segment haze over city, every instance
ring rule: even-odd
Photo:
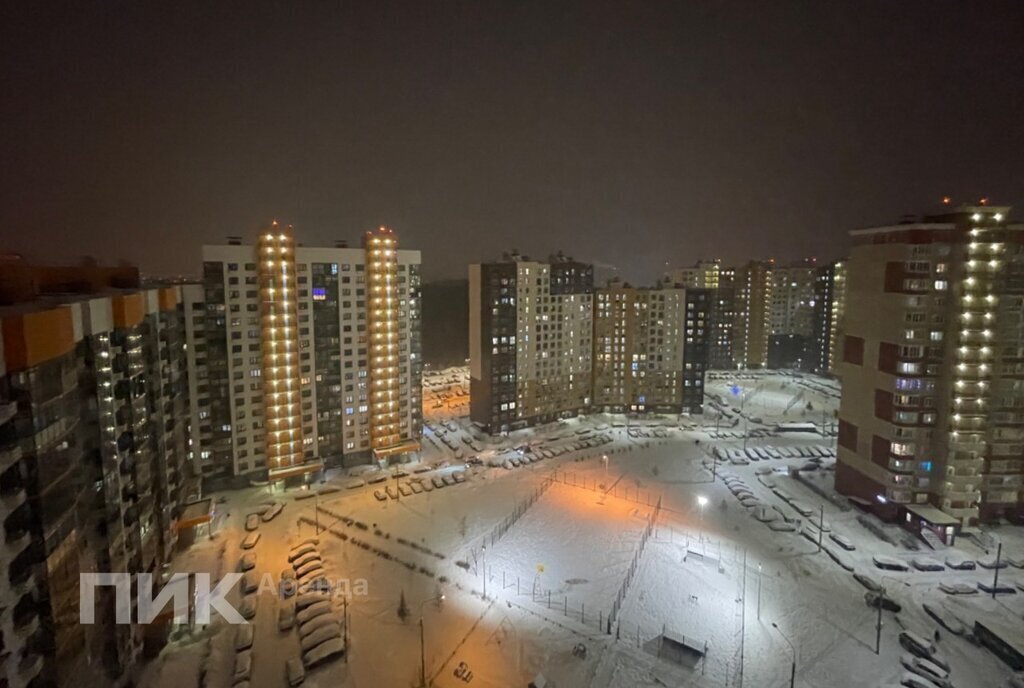
[[[0,54],[5,65],[0,117],[0,688],[301,688],[1024,688],[1024,3],[919,1],[483,2],[103,2],[23,3],[0,10]]]

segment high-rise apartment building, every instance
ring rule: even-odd
[[[819,268],[816,272],[813,304],[810,367],[812,371],[822,375],[835,374],[838,362],[838,354],[841,349],[842,329],[845,304],[846,266],[843,261],[838,261]]]
[[[706,340],[709,323],[709,305],[708,290],[689,289],[660,285],[653,288],[636,288],[619,281],[612,281],[607,287],[596,290],[594,309],[594,350],[593,405],[595,410],[610,412],[643,412],[698,413],[702,411],[704,374],[707,363]]]
[[[471,265],[469,271],[470,307],[471,419],[492,433],[551,421],[583,412],[592,405],[593,267],[561,255],[553,256],[548,263],[537,262],[516,254],[510,254],[502,262]]]
[[[916,527],[928,526],[948,539],[958,526],[1005,517],[1021,518],[1024,471],[1024,225],[1008,223],[1009,207],[965,206],[921,220],[852,232],[853,248],[846,269],[845,339],[840,369],[843,382],[836,489],[869,504],[880,514]]]
[[[736,269],[722,266],[720,260],[711,261],[703,260],[689,268],[680,268],[666,272],[665,277],[666,284],[677,285],[690,289],[706,289],[709,302],[709,326],[707,336],[707,364],[710,368],[723,369],[731,369],[735,367],[733,350],[736,326]]]
[[[125,675],[138,658],[146,629],[136,624],[116,625],[113,589],[97,589],[96,625],[83,626],[78,619],[80,572],[154,572],[158,581],[176,540],[174,520],[182,506],[199,492],[187,462],[186,385],[180,288],[141,288],[135,268],[52,268],[31,266],[17,260],[0,267],[0,321],[2,325],[0,372],[0,514],[4,527],[4,579],[0,587],[0,626],[3,632],[5,685],[99,685]]]
[[[664,284],[653,288],[636,288],[615,280],[605,288],[594,288],[592,267],[559,254],[543,264],[515,254],[507,254],[501,262],[470,265],[471,420],[490,432],[503,432],[593,411],[699,413],[702,408],[710,307],[709,290],[680,288]]]
[[[736,270],[735,283],[735,325],[733,335],[733,356],[736,366],[743,369],[762,368],[767,364],[769,339],[771,333],[772,275],[772,261],[751,261]]]
[[[291,228],[275,224],[260,235],[255,245],[245,245],[236,237],[224,245],[203,246],[203,284],[185,286],[193,435],[193,456],[204,477],[219,483],[240,482],[260,475],[275,480],[308,475],[327,465],[349,465],[416,451],[422,431],[421,370],[420,251],[398,249],[396,234],[384,228],[365,234],[361,248],[349,248],[344,241],[333,247],[305,247],[296,243]]]

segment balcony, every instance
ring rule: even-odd
[[[14,402],[7,402],[3,403],[0,403],[0,426],[11,420],[17,414],[17,404]]]

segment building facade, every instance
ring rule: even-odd
[[[771,333],[772,275],[772,261],[751,261],[736,270],[735,283],[735,325],[733,335],[733,356],[736,367],[743,369],[763,368],[767,364],[769,339]]]
[[[846,267],[845,333],[840,372],[843,380],[836,489],[869,505],[882,516],[935,523],[945,518],[963,525],[1001,518],[1021,518],[1024,453],[1024,225],[1008,223],[1009,207],[965,206],[913,222],[852,232],[853,249]]]
[[[673,270],[666,273],[665,279],[668,284],[681,286],[690,289],[706,289],[709,302],[707,343],[707,366],[716,369],[732,369],[736,367],[734,355],[734,341],[737,324],[736,309],[736,268],[722,266],[720,260],[711,261],[702,260],[692,267]]]
[[[204,477],[219,483],[233,483],[261,476],[276,480],[307,475],[330,465],[351,465],[417,450],[422,430],[421,387],[422,374],[419,251],[398,249],[396,234],[384,228],[365,234],[361,248],[349,248],[344,241],[333,247],[306,247],[296,244],[291,228],[273,225],[250,246],[237,239],[203,249],[203,283],[185,287],[193,433],[193,458]]]
[[[810,369],[817,374],[826,375],[836,374],[841,346],[845,304],[846,264],[842,261],[838,261],[819,268],[816,272],[813,305],[811,346],[810,355]]]
[[[606,412],[629,412],[698,413],[702,412],[704,372],[707,364],[706,338],[708,325],[708,290],[690,290],[662,285],[652,288],[636,288],[621,282],[611,282],[607,287],[596,290],[594,307],[593,402],[594,410]]]
[[[187,463],[186,385],[180,288],[140,288],[137,271],[131,268],[41,268],[20,263],[3,265],[0,288],[2,333],[0,374],[0,515],[3,519],[5,577],[0,589],[0,618],[5,648],[6,685],[108,685],[126,676],[139,657],[146,629],[137,625],[116,625],[113,589],[97,590],[96,625],[84,626],[79,621],[79,574],[93,572],[155,573],[157,582],[175,543],[175,516],[198,490]]]
[[[499,263],[470,265],[470,298],[471,418],[492,433],[551,421],[585,412],[592,405],[593,329],[593,267],[562,255],[552,256],[548,263],[533,261],[514,253]]]
[[[592,267],[558,254],[545,264],[511,253],[500,262],[470,265],[470,299],[471,419],[491,433],[517,429],[594,411],[700,413],[702,408],[710,307],[709,290],[689,290],[665,284],[652,288],[636,288],[616,280],[604,288],[594,288]]]

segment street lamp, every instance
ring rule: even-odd
[[[708,501],[706,497],[700,494],[697,499],[699,507],[700,519],[699,518],[700,525],[699,530],[701,541],[703,538],[703,532],[702,528],[704,508],[707,504]]]
[[[792,643],[786,635],[774,621],[772,626],[786,642],[790,647],[792,654],[790,684],[790,688],[795,688],[796,658],[796,650]]]
[[[423,609],[426,603],[436,601],[445,601],[445,595],[442,595],[424,600],[420,603],[419,614],[421,660],[421,668],[420,685],[425,688],[426,687],[425,666],[425,637],[424,630]]]

